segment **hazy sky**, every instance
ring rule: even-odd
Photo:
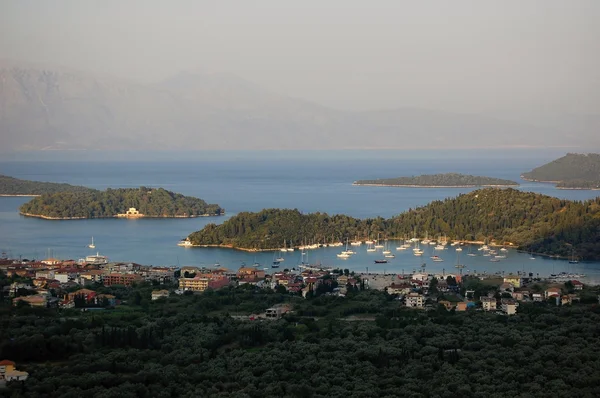
[[[273,91],[344,109],[394,108],[407,106],[466,112],[539,112],[600,113],[600,0],[399,1],[302,0],[178,1],[149,0],[137,1],[48,1],[0,0],[0,58],[56,64],[132,78],[145,82],[156,81],[183,70],[195,69],[218,72],[232,72]]]

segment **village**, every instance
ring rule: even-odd
[[[269,273],[259,268],[242,266],[234,272],[224,267],[168,266],[148,266],[135,263],[84,263],[53,258],[37,261],[22,261],[4,258],[0,260],[0,270],[15,281],[3,287],[2,297],[11,299],[14,306],[27,305],[32,307],[97,309],[111,308],[122,303],[115,295],[96,292],[93,288],[115,286],[127,287],[147,281],[157,287],[152,293],[152,301],[168,297],[172,294],[195,294],[211,289],[249,285],[262,289],[271,289],[297,297],[309,298],[321,295],[344,297],[351,291],[373,289],[384,291],[393,296],[405,307],[419,309],[433,309],[442,306],[448,310],[462,311],[473,310],[491,311],[508,315],[516,315],[519,303],[548,301],[556,305],[569,305],[580,300],[579,292],[584,289],[584,284],[577,280],[569,280],[564,283],[536,278],[532,274],[480,275],[416,272],[409,274],[398,274],[358,273],[348,270],[308,267],[279,270]],[[252,319],[262,317],[254,314]]]

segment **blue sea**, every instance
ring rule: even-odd
[[[556,190],[554,185],[520,181],[520,174],[563,155],[564,150],[500,149],[482,149],[458,151],[276,151],[242,152],[226,151],[169,153],[165,152],[46,152],[11,154],[0,161],[0,173],[22,179],[67,183],[100,189],[126,187],[161,187],[187,195],[199,197],[210,203],[217,203],[226,209],[227,216],[189,219],[110,219],[54,221],[23,217],[18,214],[18,207],[31,198],[19,197],[0,197],[0,250],[13,257],[40,259],[49,256],[76,259],[98,252],[112,260],[158,265],[185,265],[208,266],[218,263],[233,270],[243,263],[270,267],[275,253],[252,253],[216,248],[183,248],[176,245],[179,240],[210,223],[221,223],[240,211],[256,211],[266,208],[296,208],[303,212],[341,213],[361,218],[382,216],[389,217],[410,209],[473,190],[461,188],[405,188],[352,186],[354,180],[451,172],[506,178],[521,182],[521,189],[573,200],[584,200],[598,196],[598,191]],[[438,254],[445,262],[432,262],[427,251],[422,258],[414,257],[411,251],[395,251],[396,242],[390,241],[395,257],[386,264],[374,264],[374,260],[382,257],[380,253],[366,253],[364,245],[348,260],[336,258],[339,248],[325,248],[309,251],[304,260],[299,252],[286,253],[281,268],[293,268],[303,261],[370,272],[410,272],[426,261],[428,271],[454,271],[457,255],[452,247]],[[529,255],[510,250],[506,259],[492,264],[486,256],[467,257],[465,249],[460,260],[471,271],[495,273],[521,271],[544,275],[563,271],[585,273],[589,280],[600,282],[600,263],[592,262],[573,265],[565,261],[538,257],[532,261]],[[93,251],[86,247],[93,235],[96,247]]]

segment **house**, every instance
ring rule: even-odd
[[[510,283],[506,282],[505,282],[500,285],[499,290],[502,292],[510,292],[514,291],[514,285]]]
[[[545,299],[548,299],[554,297],[560,297],[561,293],[561,289],[557,287],[550,287],[552,288],[548,288],[545,292]]]
[[[108,303],[108,306],[115,306],[117,303],[116,298],[114,295],[106,294],[98,294],[98,295],[94,297],[94,301],[97,305],[101,305],[106,302],[107,305]]]
[[[242,267],[240,268],[239,268],[236,275],[239,280],[247,280],[264,279],[266,274],[264,270],[260,270],[256,268],[252,267]]]
[[[516,290],[511,293],[512,298],[518,301],[520,301],[524,300],[525,297],[529,297],[522,291]]]
[[[416,273],[412,275],[412,279],[417,281],[421,281],[422,282],[428,280],[429,276],[427,273]]]
[[[514,299],[510,298],[503,298],[505,299],[501,299],[501,308],[503,312],[507,315],[512,315],[516,314],[516,309],[518,305],[518,304]]]
[[[80,289],[76,291],[68,294],[67,297],[68,300],[71,301],[75,300],[76,297],[82,297],[84,298],[86,303],[91,301],[96,295],[96,292],[92,290],[88,289]]]
[[[568,295],[562,295],[561,298],[561,305],[568,305],[572,304],[572,298]]]
[[[543,297],[541,293],[533,293],[532,296],[533,301],[535,302],[539,302],[543,301]]]
[[[151,298],[153,301],[162,298],[168,298],[169,294],[169,291],[167,290],[153,290],[151,296]]]
[[[103,283],[105,286],[118,285],[130,286],[134,283],[138,283],[143,281],[143,279],[140,275],[134,274],[112,273],[104,276],[103,279]]]
[[[481,300],[483,310],[486,311],[495,311],[497,308],[497,303],[496,298],[492,297],[480,297],[480,302]]]
[[[405,296],[405,305],[406,307],[415,308],[423,308],[424,306],[424,297],[422,294],[416,293],[410,293]]]
[[[400,284],[392,283],[392,284],[386,287],[387,293],[391,295],[405,295],[411,292],[413,287],[409,284],[405,283]]]
[[[56,265],[61,264],[61,260],[54,258],[48,258],[44,260],[41,260],[41,263],[47,265]]]
[[[345,286],[348,282],[349,277],[346,275],[339,275],[337,278],[338,285],[343,286]]]
[[[16,364],[14,362],[7,360],[2,360],[0,363],[0,381],[25,381],[28,377],[28,373],[26,372],[19,371],[15,369]]]
[[[44,295],[32,295],[28,296],[23,296],[17,297],[13,299],[13,305],[17,306],[21,302],[26,303],[33,307],[44,307],[44,308],[48,306],[48,297]]]
[[[200,274],[190,278],[179,278],[179,289],[185,290],[202,292],[209,288],[214,289],[218,289],[228,285],[230,280],[227,277],[208,274]]]
[[[468,303],[464,301],[459,301],[461,302],[456,303],[456,311],[466,311],[467,309]]]
[[[437,284],[437,288],[439,292],[447,292],[449,291],[449,287],[446,281],[444,280],[439,280]]]
[[[124,213],[117,214],[117,217],[134,218],[140,217],[144,217],[144,214],[140,213],[135,207],[131,207]]]
[[[584,284],[581,282],[577,280],[572,280],[571,282],[575,290],[583,290]]]
[[[441,300],[437,302],[439,303],[438,304],[444,305],[445,309],[448,310],[452,310],[450,309],[454,308],[454,304],[447,300]]]
[[[267,319],[277,319],[281,318],[281,316],[290,311],[290,309],[289,305],[283,304],[278,304],[266,310],[265,315]]]
[[[515,288],[518,288],[522,286],[522,280],[521,276],[517,275],[509,274],[503,278],[504,283],[508,283],[512,284]]]
[[[55,279],[55,271],[53,270],[39,270],[35,272],[35,275],[36,279],[42,279],[40,278],[47,279]]]

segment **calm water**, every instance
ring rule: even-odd
[[[187,249],[176,246],[178,240],[212,222],[219,223],[240,211],[255,211],[270,207],[299,209],[304,212],[342,213],[362,218],[379,216],[388,217],[435,200],[454,196],[472,189],[356,187],[351,185],[354,180],[445,172],[458,172],[518,180],[520,173],[557,157],[563,153],[495,150],[491,151],[435,152],[290,152],[183,154],[163,155],[156,160],[148,161],[137,155],[134,160],[115,159],[95,154],[87,160],[68,158],[57,154],[45,161],[21,160],[0,162],[0,173],[24,179],[70,183],[101,189],[109,187],[161,187],[188,195],[196,196],[225,207],[228,215],[224,217],[189,219],[152,219],[130,220],[115,219],[52,221],[21,217],[16,209],[29,198],[0,198],[0,249],[15,257],[40,258],[49,255],[76,259],[90,254],[87,244],[94,235],[97,251],[115,261],[132,261],[145,264],[211,265],[217,262],[234,270],[243,262],[250,264],[257,262],[269,267],[273,259],[273,253],[252,254],[224,249]],[[446,261],[434,264],[427,253],[421,258],[414,257],[411,252],[395,252],[395,243],[391,241],[396,257],[387,264],[373,264],[374,259],[381,258],[381,254],[366,253],[364,245],[358,254],[347,260],[337,259],[338,248],[325,248],[309,252],[307,261],[359,270],[399,272],[410,272],[425,261],[429,270],[454,270],[457,256],[452,247],[439,255]],[[466,257],[466,249],[460,260],[471,270],[497,272],[521,271],[545,274],[567,271],[583,272],[593,279],[600,281],[600,263],[583,263],[573,266],[564,261],[538,258],[530,261],[529,255],[510,251],[506,259],[492,264],[487,257]],[[584,200],[597,196],[597,192],[556,190],[553,185],[522,182],[521,188],[567,199]],[[300,252],[288,253],[282,267],[292,267],[302,262]]]

